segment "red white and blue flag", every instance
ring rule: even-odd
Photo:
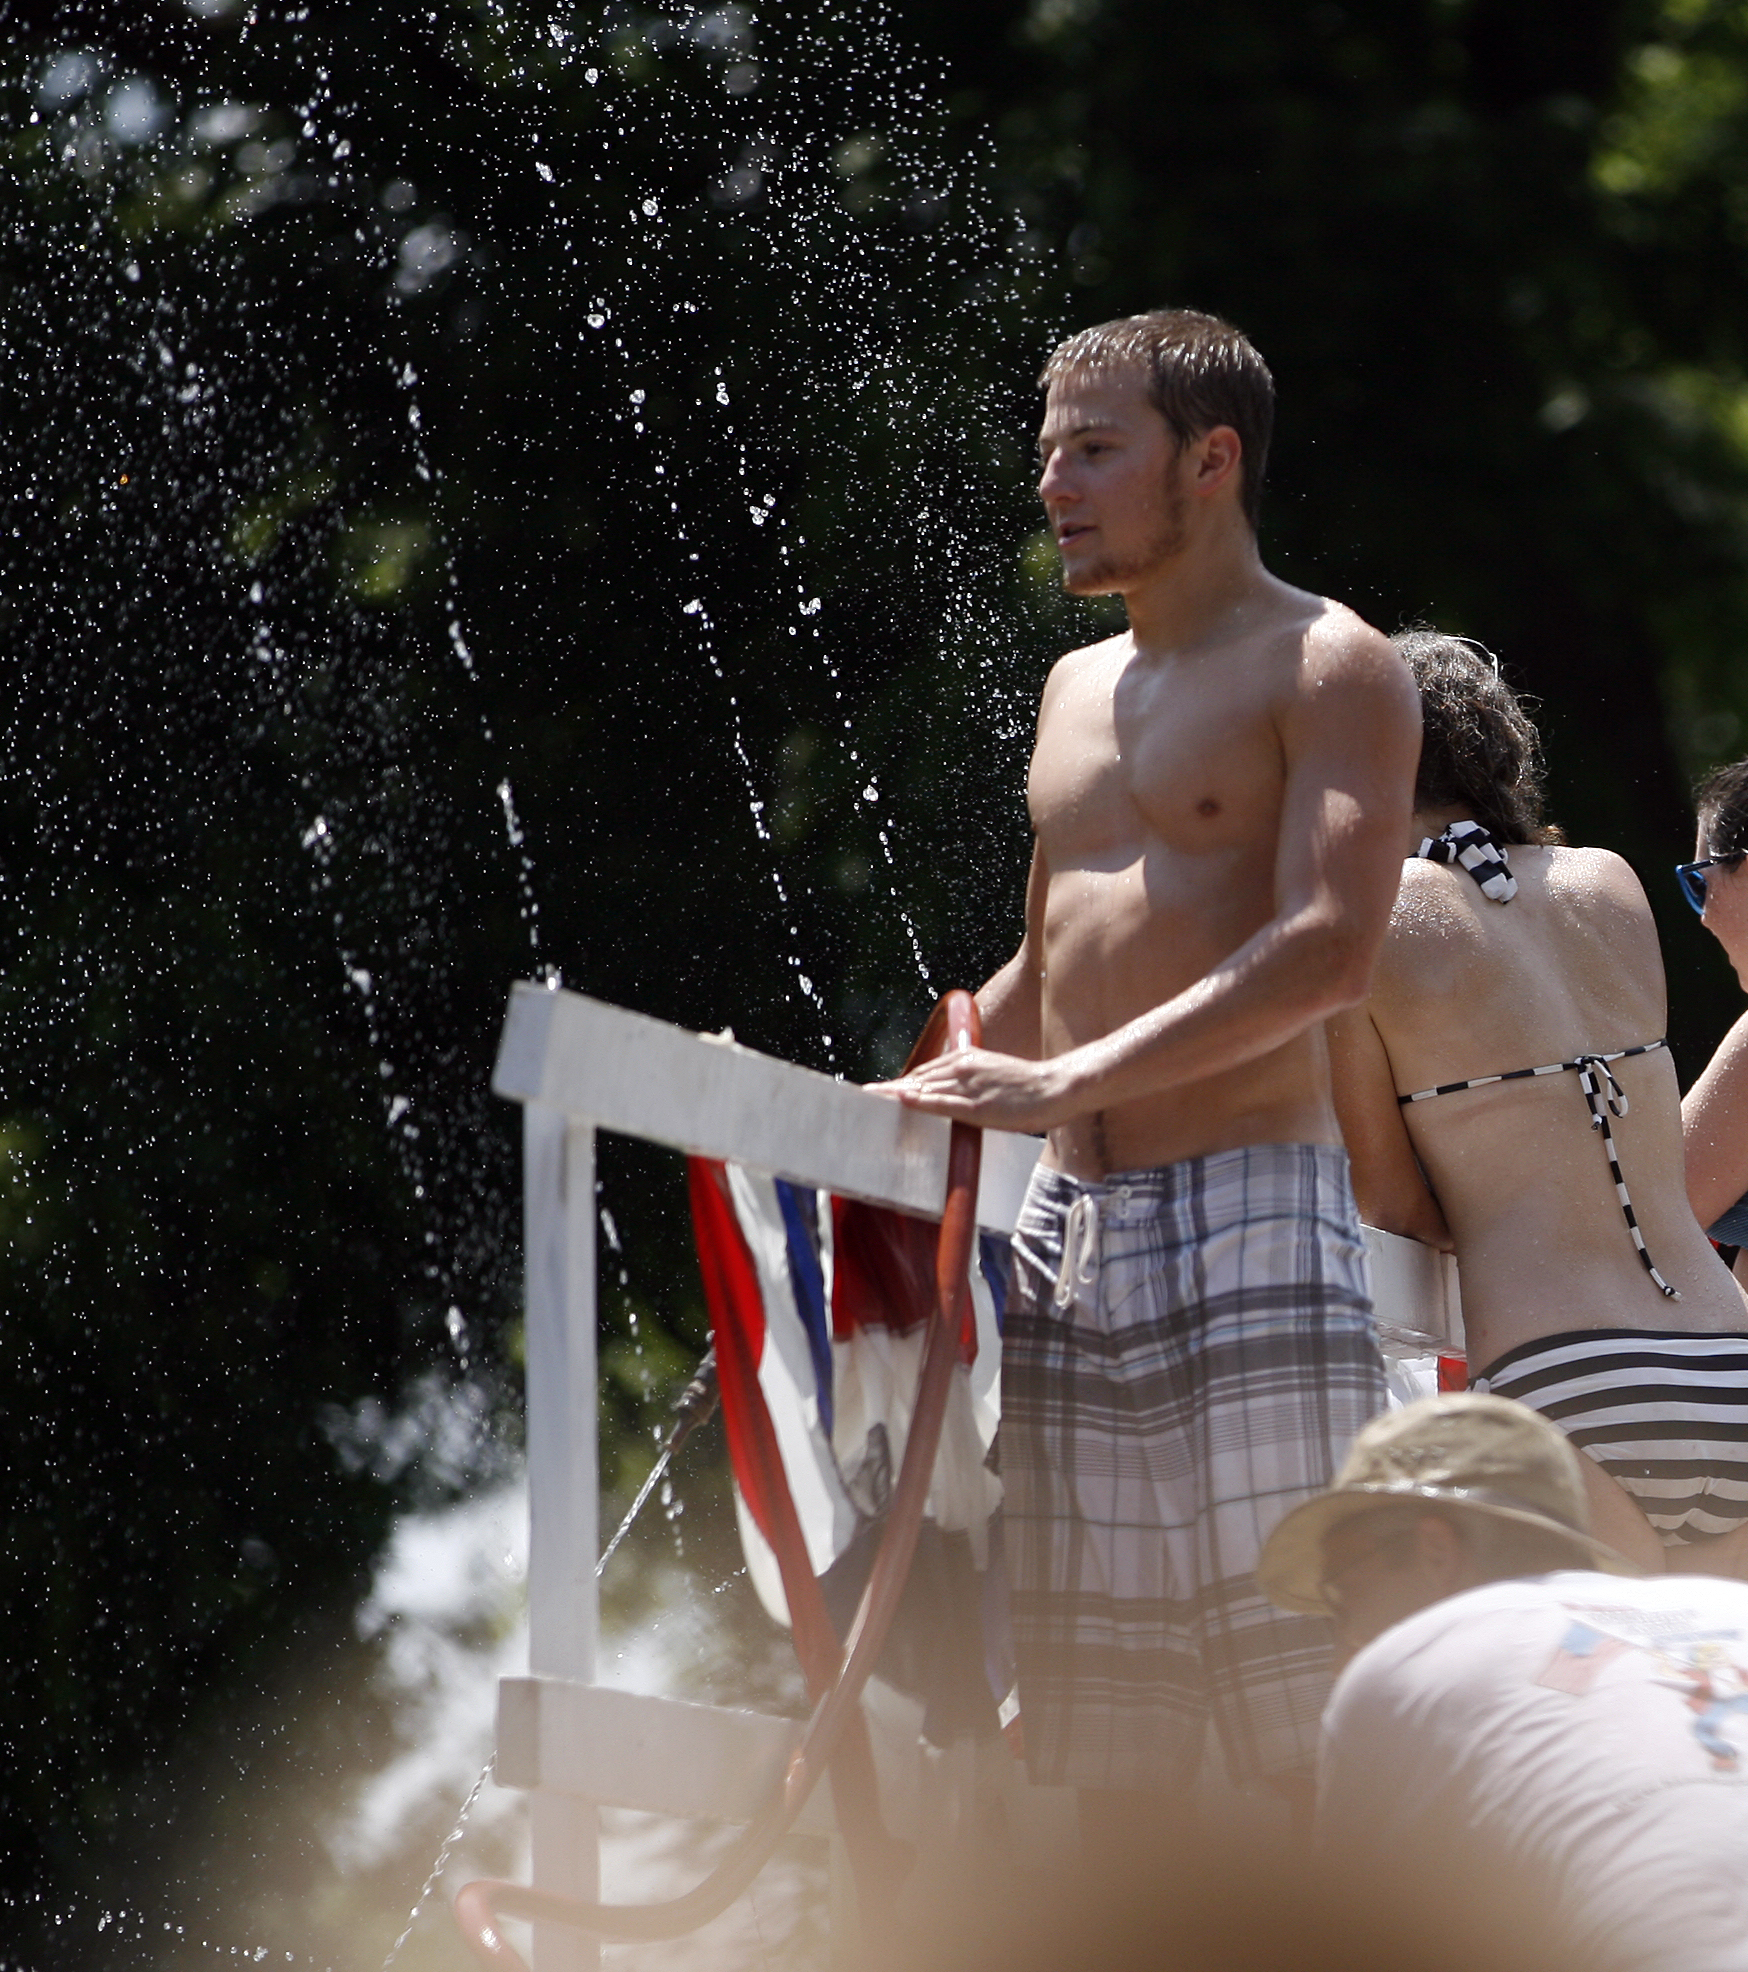
[[[819,1582],[840,1638],[865,1581],[903,1455],[935,1286],[937,1225],[713,1160],[687,1160],[694,1228],[717,1351],[718,1376],[748,1573],[771,1616],[789,1622],[777,1550],[797,1521],[807,1569]],[[890,1681],[924,1699],[931,1738],[990,1725],[1012,1686],[999,1522],[1000,1484],[990,1460],[999,1421],[1000,1336],[1008,1262],[1007,1241],[984,1233],[972,1251],[969,1302],[916,1564],[880,1667]],[[782,1514],[774,1494],[785,1484],[796,1512]],[[755,1415],[761,1397],[772,1431]],[[781,1472],[771,1469],[771,1434]]]

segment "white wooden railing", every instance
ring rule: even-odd
[[[530,1493],[530,1674],[503,1681],[498,1709],[497,1779],[530,1792],[534,1886],[591,1900],[598,1895],[598,1805],[607,1804],[730,1822],[746,1820],[776,1781],[799,1730],[796,1723],[596,1685],[598,1510],[594,1132],[601,1127],[910,1212],[938,1215],[945,1192],[949,1126],[850,1084],[564,990],[522,983],[514,989],[493,1078],[495,1091],[523,1105],[526,1271],[527,1458]],[[1431,1250],[1368,1230],[1379,1310],[1397,1354],[1461,1345],[1453,1268]],[[994,1132],[985,1136],[978,1223],[999,1234],[1013,1231],[1040,1142]],[[882,1732],[873,1720],[884,1801],[913,1841],[927,1833],[914,1822],[941,1790],[916,1768],[914,1733]],[[536,1927],[537,1972],[580,1972],[598,1962],[595,1945],[565,1930]],[[816,1794],[799,1825],[830,1831],[829,1800]]]

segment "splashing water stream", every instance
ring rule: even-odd
[[[595,1574],[598,1580],[631,1529],[657,1485],[666,1475],[671,1462],[673,1447],[664,1447],[639,1489],[615,1532],[603,1550],[595,1566]]]
[[[492,1762],[488,1760],[465,1797],[453,1825],[438,1850],[431,1868],[409,1913],[405,1924],[383,1961],[382,1972],[388,1972],[397,1960],[412,1934],[437,1884],[441,1880],[453,1852],[463,1835],[474,1806],[492,1771]]]
[[[214,1064],[210,1100],[188,1065],[188,1030],[222,1022],[357,1056],[347,1099],[312,1110],[308,1067],[256,1134],[318,1129],[362,1172],[361,1117],[390,1148],[380,1223],[405,1210],[410,1261],[359,1237],[289,1291],[270,1240],[254,1281],[199,1283],[174,1331],[210,1338],[205,1310],[293,1292],[304,1324],[274,1348],[333,1353],[325,1434],[349,1476],[459,1486],[500,1452],[482,1395],[443,1467],[407,1441],[418,1360],[487,1393],[514,1292],[514,1163],[480,1071],[505,980],[523,968],[705,1026],[731,1012],[756,1043],[862,1073],[907,1030],[949,922],[986,906],[976,866],[1008,834],[1040,637],[1034,605],[1014,589],[1011,407],[989,351],[1039,341],[1028,263],[971,161],[952,153],[934,87],[875,1],[822,8],[406,9],[381,56],[414,87],[449,90],[447,141],[493,163],[470,209],[444,187],[444,148],[379,115],[366,63],[290,0],[231,17],[217,0],[161,63],[99,5],[67,5],[52,39],[17,48],[22,206],[41,238],[40,308],[23,280],[4,319],[8,411],[31,475],[8,512],[49,544],[24,600],[4,773],[37,799],[35,887],[14,901],[19,993],[3,1025],[40,1110],[98,1118],[63,1227],[43,1203],[42,1291],[78,1310],[113,1306],[134,1262],[89,1266],[74,1238],[121,1215],[75,1209],[107,1169],[146,1173],[268,1066]],[[88,1038],[158,992],[169,1041],[157,1080]],[[164,952],[211,952],[240,1012],[177,995]],[[223,936],[190,908],[123,943],[139,895],[199,898]],[[142,1646],[119,1632],[89,1689],[141,1686]],[[603,1569],[673,1467],[669,1439],[600,1560]],[[279,1176],[270,1153],[213,1190],[272,1199]],[[480,1795],[476,1782],[390,1958],[404,1946]],[[528,564],[500,510],[513,499],[557,561]],[[481,354],[521,338],[519,398]],[[296,1194],[282,1241],[329,1209],[325,1195]],[[672,1249],[646,1233],[639,1278],[668,1279]],[[272,1413],[274,1353],[237,1410]],[[191,1416],[207,1364],[194,1360],[179,1390]],[[201,1473],[197,1493],[230,1498],[230,1473]],[[108,871],[136,873],[118,909]]]

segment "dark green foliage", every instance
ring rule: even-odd
[[[4,896],[0,1004],[4,1051],[5,1546],[0,1581],[11,1618],[0,1707],[0,1892],[40,1891],[45,1922],[67,1905],[161,1907],[196,1826],[275,1746],[287,1656],[337,1659],[408,1458],[334,1429],[362,1403],[397,1403],[422,1372],[450,1357],[445,1312],[457,1303],[488,1343],[513,1305],[506,1131],[487,1128],[484,1089],[500,967],[467,967],[470,939],[514,951],[514,886],[505,882],[491,787],[449,785],[457,695],[418,675],[416,632],[392,613],[364,611],[334,579],[341,493],[408,475],[398,407],[329,393],[332,374],[357,371],[374,329],[359,299],[328,292],[307,238],[253,244],[151,221],[148,161],[121,151],[85,176],[56,166],[27,124],[26,51],[15,47],[0,212],[5,271],[0,427],[4,432]],[[281,1778],[334,1766],[304,1734]]]
[[[1044,641],[1015,617],[1011,545],[1026,521],[1023,405],[1000,335],[1026,332],[1023,286],[917,78],[859,15],[676,31],[651,14],[521,15],[496,7],[202,10],[167,4],[10,10],[0,191],[5,673],[7,1248],[0,1254],[19,1429],[7,1475],[12,1607],[2,1890],[41,1889],[45,1918],[107,1902],[210,1919],[308,1876],[316,1829],[273,1805],[316,1800],[347,1768],[325,1719],[367,1661],[337,1632],[399,1499],[489,1468],[503,1435],[414,1460],[408,1427],[487,1412],[514,1395],[517,1246],[512,1117],[484,1089],[507,985],[549,964],[587,990],[859,1074],[892,1062],[928,1001],[919,955],[973,977],[1011,936],[1025,862],[1019,780]],[[605,1200],[627,1226],[626,1274],[604,1293],[608,1477],[642,1475],[649,1416],[702,1343],[685,1226],[657,1165],[619,1147],[604,1157]],[[145,1821],[117,1803],[142,1770],[160,1774]],[[231,1881],[166,1885],[207,1858]]]

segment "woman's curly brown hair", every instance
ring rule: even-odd
[[[1544,781],[1539,733],[1516,694],[1500,678],[1492,660],[1462,639],[1419,626],[1397,634],[1391,641],[1408,666],[1422,697],[1423,739],[1415,796],[1418,809],[1460,807],[1503,843],[1546,845],[1564,843],[1562,830],[1543,821]]]

